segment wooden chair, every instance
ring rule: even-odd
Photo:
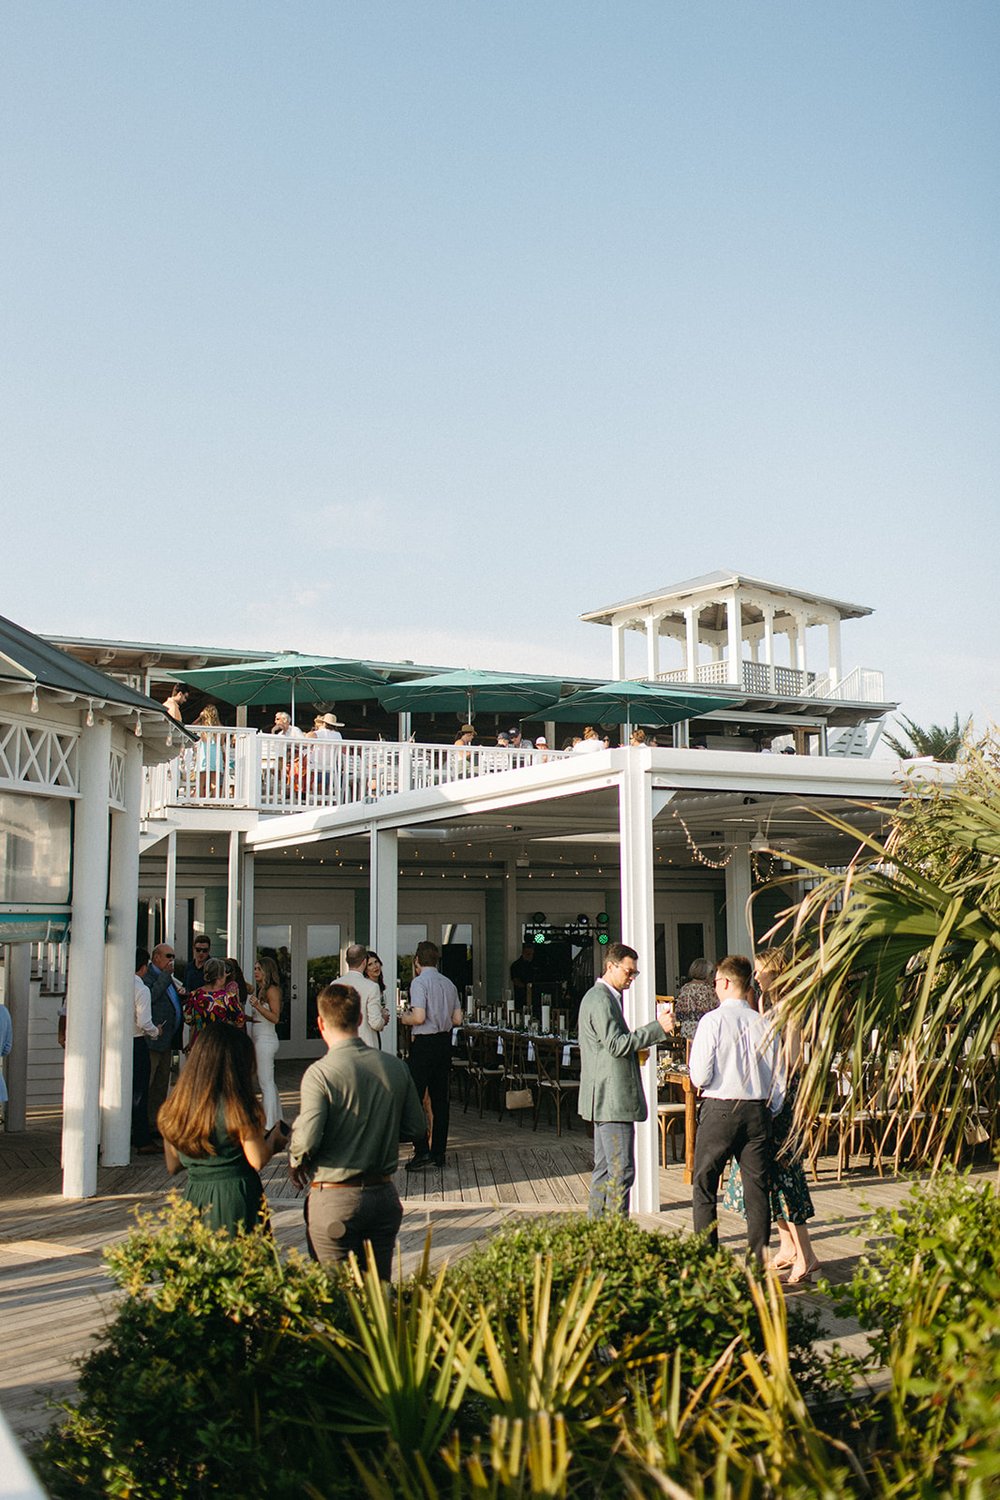
[[[469,1067],[468,1074],[471,1086],[476,1092],[479,1115],[482,1119],[487,1094],[493,1089],[498,1099],[498,1120],[502,1117],[504,1110],[504,1096],[506,1069],[504,1056],[498,1049],[498,1033],[491,1031],[469,1032]],[[465,1108],[469,1107],[467,1096]]]
[[[674,1163],[685,1159],[685,1130],[686,1106],[683,1098],[678,1099],[676,1086],[668,1083],[661,1091],[657,1106],[657,1110],[660,1144],[660,1161],[662,1166],[666,1168],[666,1141],[669,1133],[671,1148],[671,1156]],[[678,1134],[680,1139],[680,1156],[677,1147]]]
[[[536,1131],[542,1099],[547,1097],[553,1103],[557,1128],[557,1136],[561,1134],[561,1114],[564,1097],[573,1101],[579,1096],[580,1080],[578,1072],[564,1062],[565,1051],[569,1050],[562,1040],[536,1037],[533,1044],[538,1072],[538,1095],[535,1106],[533,1126]],[[568,1118],[568,1128],[572,1129],[572,1110]]]
[[[539,1074],[533,1057],[529,1060],[528,1053],[530,1038],[523,1032],[504,1033],[505,1047],[505,1061],[507,1068],[507,1088],[512,1089],[528,1089],[532,1095],[533,1109],[538,1096]],[[521,1127],[525,1109],[510,1111],[516,1115],[518,1126]]]

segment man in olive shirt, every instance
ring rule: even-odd
[[[364,1265],[364,1243],[370,1241],[380,1278],[391,1280],[393,1252],[402,1218],[402,1206],[392,1178],[399,1165],[399,1138],[413,1138],[424,1126],[424,1114],[407,1066],[393,1055],[372,1049],[360,1040],[361,1002],[357,991],[345,983],[328,984],[318,997],[318,1025],[328,1053],[308,1068],[301,1082],[301,1110],[294,1124],[289,1150],[290,1174],[297,1188],[310,1187],[305,1210],[310,1254],[322,1264],[342,1262],[353,1251]]]

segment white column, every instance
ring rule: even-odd
[[[727,682],[742,685],[742,631],[740,593],[737,589],[733,594],[726,599],[728,669]]]
[[[639,976],[625,997],[625,1016],[631,1029],[655,1020],[655,998],[652,811],[649,751],[631,752],[620,783],[619,798],[622,940],[638,952]],[[636,1179],[630,1206],[638,1212],[660,1212],[658,1144],[656,1051],[652,1048],[641,1077],[649,1106],[648,1119],[636,1125]]]
[[[612,624],[612,680],[619,681],[625,679],[625,629],[623,623],[615,620]]]
[[[806,672],[806,618],[801,612],[794,612],[794,664],[798,671]]]
[[[139,868],[139,830],[143,775],[142,745],[131,735],[126,735],[124,810],[112,815],[110,890],[110,915],[105,967],[104,1027],[101,1099],[101,1161],[104,1166],[128,1165],[130,1152],[135,957]]]
[[[827,627],[828,645],[829,683],[831,688],[837,687],[840,683],[842,671],[840,622],[839,618],[828,622]]]
[[[686,646],[686,663],[687,681],[692,682],[697,682],[697,675],[699,652],[698,621],[698,610],[693,606],[689,606],[684,609]]]
[[[772,691],[774,690],[774,610],[772,605],[764,604],[762,608],[764,636],[764,660],[768,670],[769,685]]]
[[[254,894],[255,855],[252,849],[245,849],[242,858],[243,862],[242,881],[242,918],[240,936],[239,961],[244,974],[252,986],[252,971],[256,956],[256,946]]]
[[[20,1132],[26,1130],[27,1071],[30,1010],[31,947],[28,942],[6,945],[5,954],[6,1004],[10,1014],[13,1033],[11,1050],[6,1063],[6,1075],[9,1097],[6,1109],[6,1128],[8,1132]]]
[[[164,909],[164,926],[163,941],[175,948],[176,914],[176,892],[177,858],[176,831],[171,831],[167,836]]]
[[[758,664],[759,660],[760,637],[755,634],[750,638],[750,650],[751,654],[750,659],[754,664]]]
[[[752,957],[753,943],[747,917],[747,904],[752,888],[752,876],[749,844],[743,842],[734,844],[733,855],[725,870],[726,925],[727,929],[726,943],[728,954],[740,954]],[[734,830],[733,837],[738,838],[742,836]]]
[[[226,954],[235,956],[240,950],[240,886],[241,864],[241,833],[235,829],[230,831],[229,837],[227,881],[227,923]]]
[[[647,676],[650,681],[655,681],[659,673],[659,629],[660,617],[655,616],[651,611],[645,622],[647,653]]]
[[[104,929],[108,870],[111,725],[100,718],[93,727],[83,730],[79,746],[79,789],[74,832],[71,949],[66,1002],[67,1012],[62,1131],[63,1195],[72,1198],[93,1196],[97,1186],[98,1142],[105,954]]]
[[[390,1019],[382,1035],[384,1049],[395,1054],[397,1049],[396,985],[397,967],[398,893],[398,830],[382,829],[372,824],[370,831],[370,902],[369,943],[381,956]]]

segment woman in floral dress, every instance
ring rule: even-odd
[[[185,998],[183,1012],[185,1021],[190,1028],[189,1046],[195,1035],[208,1025],[219,1022],[227,1023],[241,1029],[245,1028],[246,1020],[244,1006],[236,980],[228,978],[224,962],[218,959],[208,959],[203,968],[204,984]]]

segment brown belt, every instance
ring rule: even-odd
[[[312,1189],[320,1189],[358,1187],[369,1187],[383,1185],[393,1181],[393,1174],[388,1175],[368,1172],[335,1181],[328,1180],[314,1181],[311,1185]]]

